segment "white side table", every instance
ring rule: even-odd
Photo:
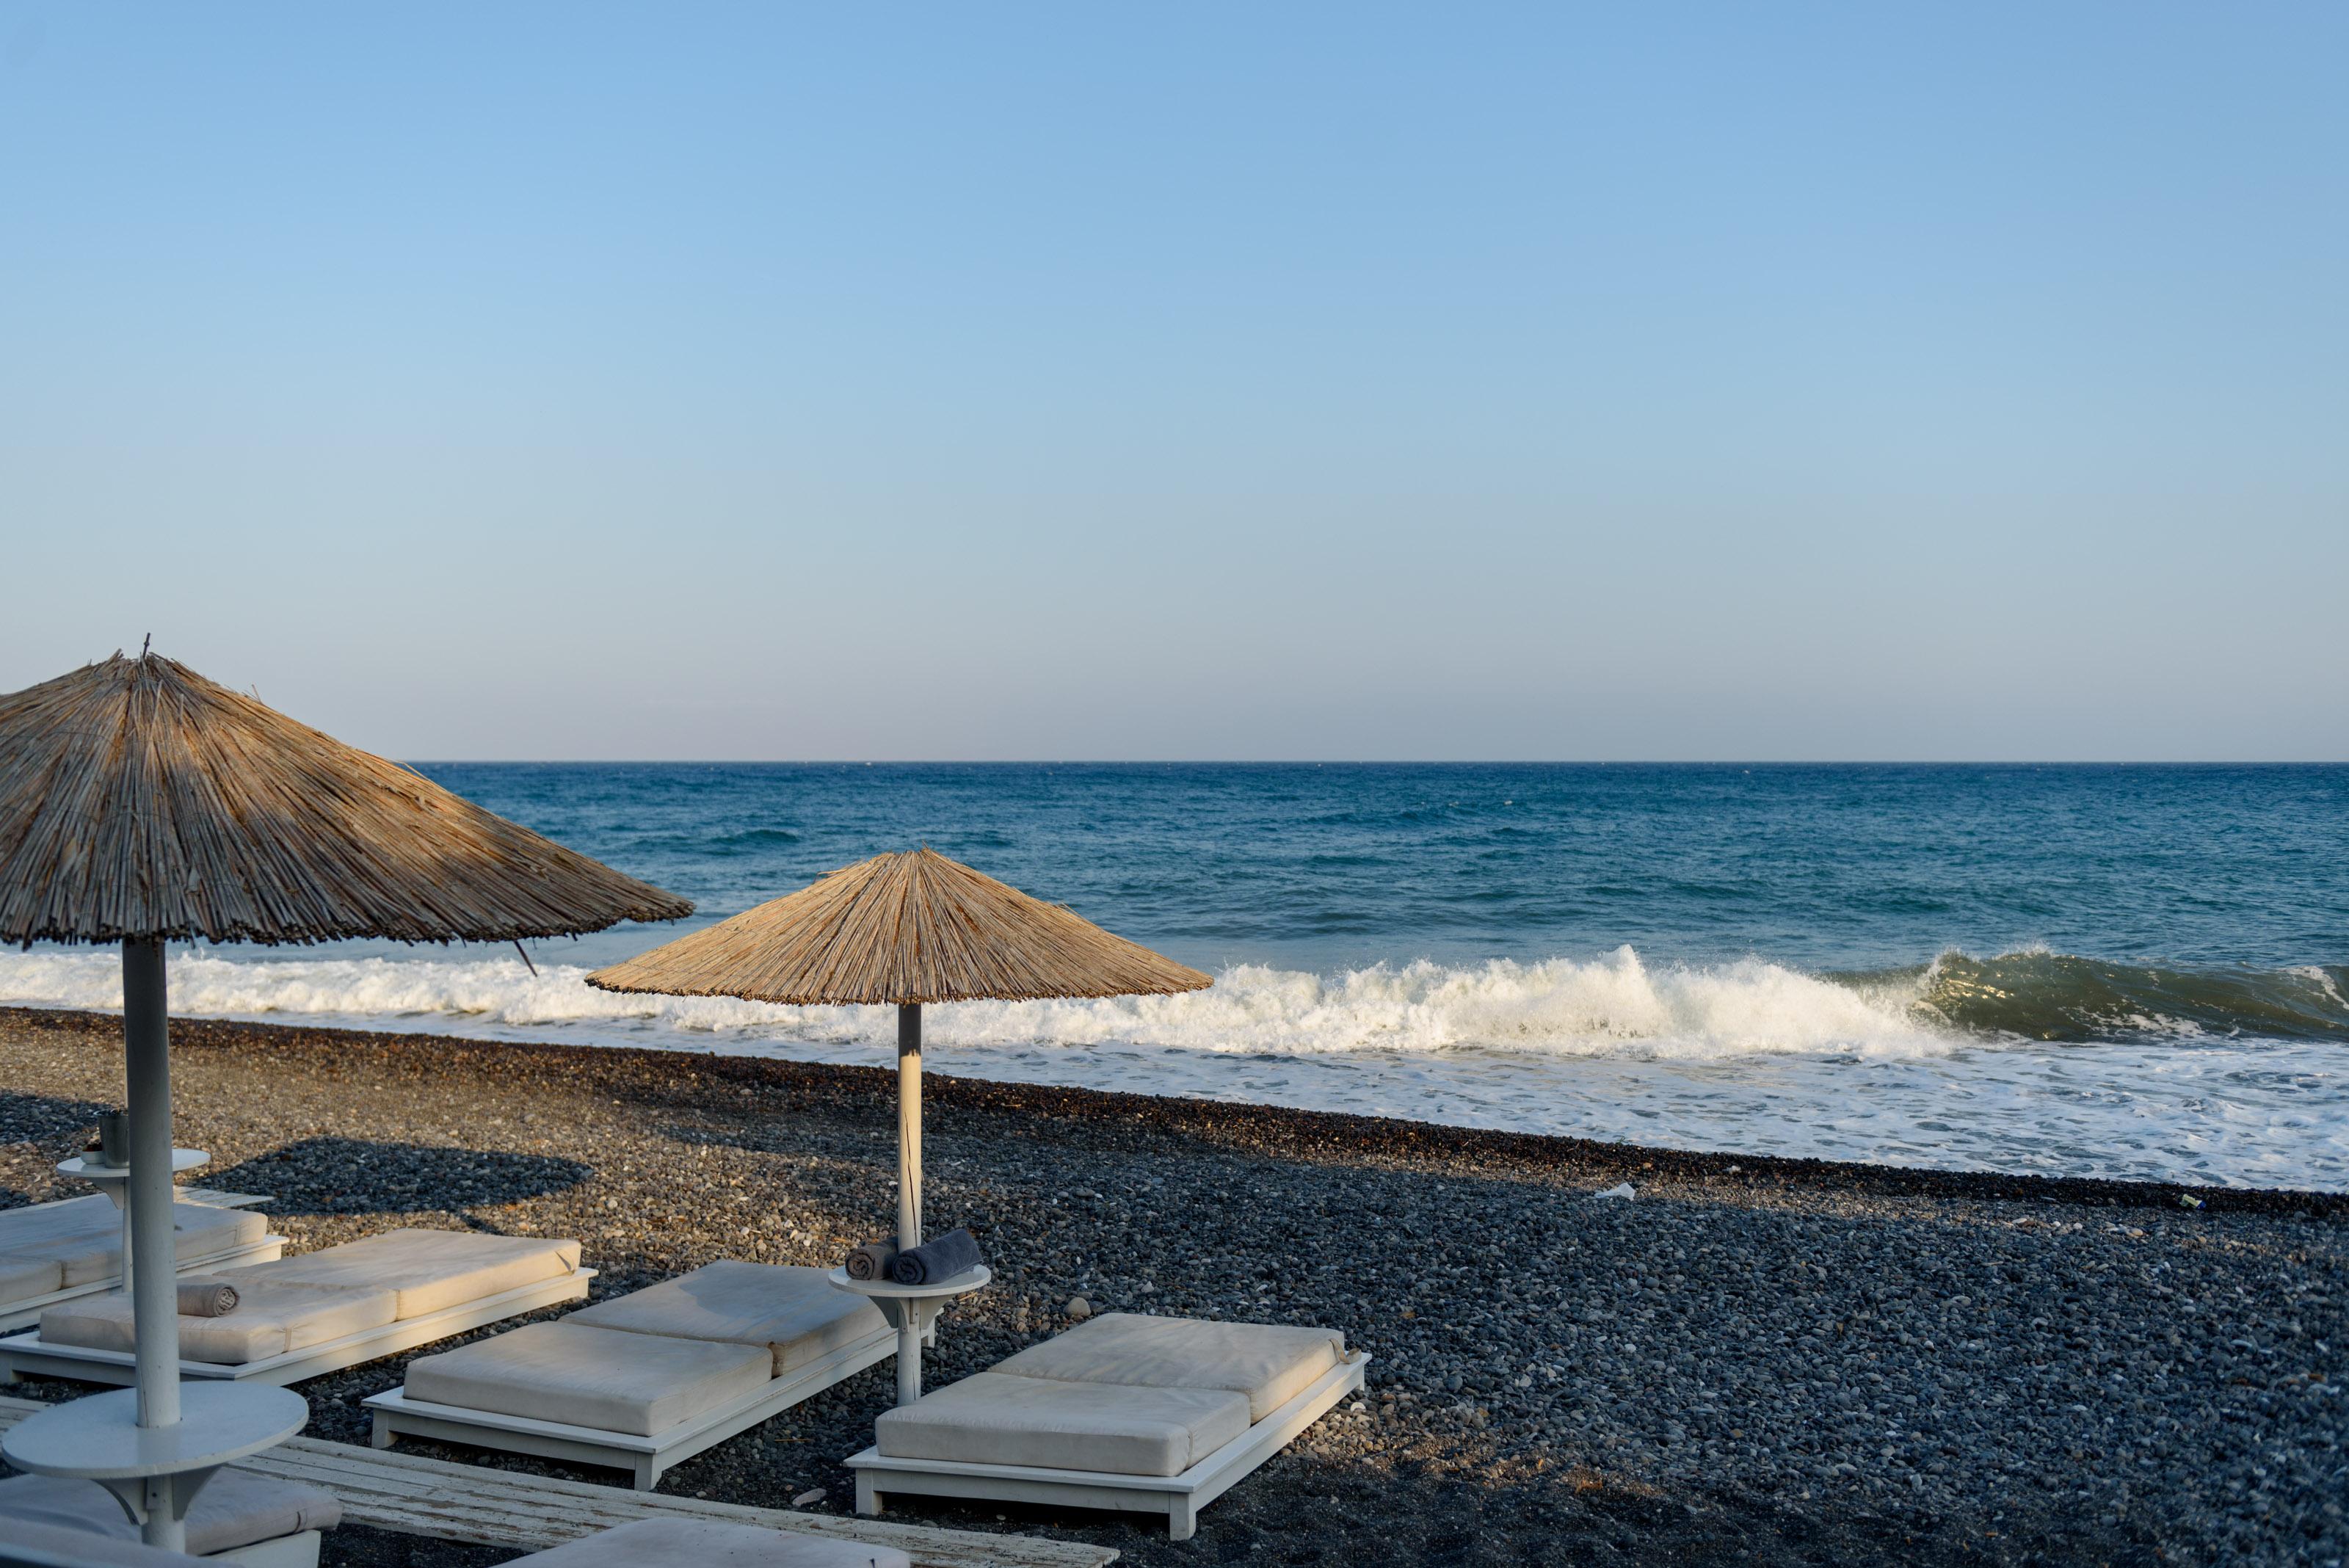
[[[896,1358],[897,1406],[913,1405],[921,1396],[921,1342],[947,1301],[976,1292],[991,1282],[991,1270],[981,1264],[961,1273],[925,1284],[911,1285],[879,1280],[861,1281],[852,1279],[843,1268],[835,1268],[826,1276],[833,1288],[871,1298],[899,1334]]]
[[[131,1287],[131,1241],[126,1195],[131,1168],[128,1164],[117,1166],[94,1163],[86,1157],[77,1157],[59,1163],[55,1168],[61,1176],[90,1182],[107,1194],[124,1216],[121,1246],[121,1288],[127,1294]],[[175,1147],[172,1151],[172,1175],[201,1168],[210,1162],[208,1151]]]
[[[253,1384],[192,1382],[181,1385],[181,1420],[168,1428],[138,1427],[139,1394],[131,1388],[84,1397],[25,1417],[0,1440],[0,1455],[21,1471],[98,1481],[112,1492],[141,1531],[147,1544],[175,1551],[184,1550],[186,1512],[199,1491],[219,1467],[273,1447],[302,1429],[309,1415],[305,1399],[285,1389]]]

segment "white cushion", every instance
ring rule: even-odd
[[[174,1203],[177,1255],[181,1260],[261,1241],[267,1233],[267,1218],[254,1210],[224,1209],[202,1204]]]
[[[120,1276],[121,1216],[109,1200],[101,1197],[87,1200],[98,1208],[82,1209],[82,1200],[55,1206],[39,1226],[22,1226],[6,1232],[0,1251],[17,1262],[56,1261],[62,1268],[62,1288],[101,1282]],[[174,1203],[175,1257],[181,1262],[258,1241],[266,1232],[266,1220],[260,1214],[194,1204]],[[71,1216],[58,1211],[75,1210]]]
[[[0,1248],[16,1264],[53,1264],[59,1270],[57,1289],[98,1282],[119,1274],[122,1221],[120,1210],[105,1196],[93,1197],[0,1213]]]
[[[501,1236],[450,1231],[400,1229],[292,1258],[218,1272],[243,1291],[250,1284],[307,1284],[393,1290],[397,1294],[397,1317],[403,1321],[572,1272],[578,1267],[579,1245],[575,1241]]]
[[[1110,1313],[1016,1354],[989,1369],[996,1374],[1124,1386],[1226,1390],[1247,1396],[1251,1421],[1261,1419],[1339,1364],[1345,1351],[1343,1334],[1330,1330]]]
[[[227,1469],[217,1472],[197,1495],[186,1519],[188,1553],[206,1557],[307,1531],[333,1529],[343,1512],[337,1499],[319,1488]],[[95,1481],[21,1475],[0,1483],[0,1519],[33,1521],[124,1541],[138,1541],[140,1533],[111,1494]]]
[[[900,1551],[852,1541],[811,1536],[713,1521],[685,1519],[646,1519],[617,1526],[510,1563],[506,1568],[666,1568],[672,1564],[691,1564],[698,1568],[912,1568],[912,1560]]]
[[[0,1254],[0,1303],[24,1300],[55,1292],[62,1288],[63,1272],[61,1263],[53,1259],[22,1259]]]
[[[0,1251],[15,1252],[24,1244],[65,1236],[120,1231],[120,1212],[111,1199],[101,1194],[84,1198],[0,1210]]]
[[[765,1347],[626,1333],[563,1322],[531,1324],[409,1364],[403,1390],[410,1399],[638,1436],[652,1436],[771,1380],[771,1355]]]
[[[229,1314],[208,1317],[181,1314],[178,1319],[181,1358],[217,1365],[243,1365],[388,1324],[395,1318],[396,1294],[391,1291],[239,1282],[239,1305]],[[47,1342],[130,1353],[135,1340],[133,1303],[123,1292],[116,1291],[50,1307],[42,1314],[39,1334]]]
[[[30,1520],[8,1520],[5,1532],[7,1544],[44,1554],[54,1561],[76,1564],[78,1568],[222,1568],[219,1563],[148,1546],[135,1540],[120,1540]]]
[[[883,1456],[1154,1476],[1174,1476],[1244,1433],[1251,1424],[1248,1400],[1243,1394],[1199,1388],[1157,1388],[1056,1380],[985,1372],[925,1396],[914,1405],[885,1411],[875,1423],[875,1445]]]
[[[728,1261],[714,1263],[645,1289],[617,1296],[570,1314],[567,1323],[651,1334],[770,1347],[774,1375],[780,1376],[843,1346],[888,1332],[886,1321],[870,1301],[833,1288],[821,1269]]]

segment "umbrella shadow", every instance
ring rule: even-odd
[[[94,1136],[97,1117],[102,1113],[117,1108],[114,1105],[0,1090],[0,1143],[31,1142],[39,1143]]]
[[[206,1185],[269,1194],[271,1214],[288,1217],[452,1211],[523,1200],[568,1190],[593,1176],[592,1166],[558,1157],[323,1137],[302,1140],[227,1168],[207,1172]]]

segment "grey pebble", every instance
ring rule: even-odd
[[[2339,1205],[2182,1208],[2171,1194],[2118,1205],[1896,1189],[1895,1176],[1722,1158],[936,1077],[928,1087],[926,1223],[977,1232],[997,1282],[947,1312],[925,1376],[935,1388],[1097,1312],[1143,1311],[1337,1327],[1372,1356],[1367,1399],[1327,1417],[1203,1514],[1199,1540],[1179,1547],[1130,1520],[937,1502],[892,1513],[908,1521],[1099,1540],[1142,1565],[1250,1560],[1372,1563],[2045,1561],[2322,1563],[2347,1556],[2349,1254]],[[175,1022],[181,1137],[213,1150],[212,1184],[277,1194],[272,1224],[304,1250],[405,1223],[578,1236],[606,1297],[724,1256],[826,1267],[891,1221],[892,1085],[884,1071]],[[885,1364],[673,1470],[661,1490],[769,1508],[839,1497],[893,1386]],[[80,1026],[16,1012],[0,1015],[0,1182],[34,1200],[55,1192],[54,1159],[83,1131],[44,1107],[109,1103],[120,1086],[103,1018]],[[364,1444],[367,1417],[350,1400],[399,1382],[401,1357],[306,1383],[316,1436]],[[416,1452],[610,1482],[612,1474],[418,1443]],[[351,1530],[327,1562],[393,1562]],[[1585,1195],[1629,1179],[1639,1201],[1591,1203]]]

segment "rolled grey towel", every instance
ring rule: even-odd
[[[851,1251],[845,1261],[845,1272],[851,1279],[861,1281],[890,1279],[893,1262],[898,1255],[895,1235],[882,1240],[865,1243]]]
[[[896,1253],[891,1276],[897,1283],[917,1285],[933,1283],[958,1275],[978,1265],[982,1258],[974,1238],[967,1229],[957,1229],[915,1248]]]
[[[187,1276],[177,1281],[177,1311],[181,1316],[217,1317],[232,1313],[239,1303],[240,1296],[235,1286],[223,1280],[203,1276]]]

